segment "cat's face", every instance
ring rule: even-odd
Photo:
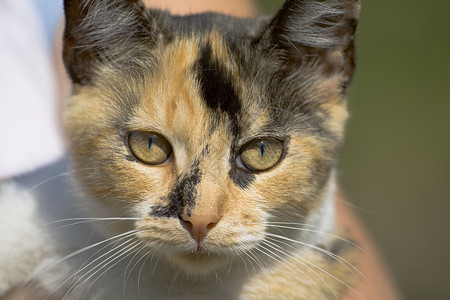
[[[113,5],[102,5],[100,1],[87,1],[80,7],[78,1],[66,1],[65,62],[75,85],[66,116],[66,123],[77,179],[92,199],[91,208],[98,216],[129,217],[137,219],[133,226],[142,242],[188,272],[207,272],[225,264],[228,260],[257,246],[265,237],[269,222],[300,222],[321,205],[327,192],[337,150],[341,142],[346,115],[343,87],[349,82],[353,68],[352,21],[355,16],[349,7],[340,5],[341,13],[330,28],[328,45],[314,47],[296,38],[292,18],[302,18],[302,14],[289,12],[305,1],[289,1],[272,22],[239,20],[222,16],[204,15],[196,18],[172,18],[164,13],[145,11],[140,4],[129,4],[135,1],[112,1]],[[325,8],[338,5],[327,3],[321,9],[324,20],[330,17]]]

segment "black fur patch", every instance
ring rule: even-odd
[[[222,112],[227,114],[230,121],[232,134],[236,135],[240,133],[239,117],[241,110],[241,103],[230,79],[218,62],[213,61],[211,55],[211,45],[207,44],[202,50],[201,56],[196,64],[196,68],[198,73],[203,98],[208,108],[214,111]]]
[[[235,142],[238,139],[241,129],[239,120],[241,115],[242,108],[240,100],[229,77],[225,72],[218,62],[213,61],[211,57],[211,46],[208,44],[203,48],[201,56],[196,65],[199,75],[199,79],[203,98],[208,108],[215,112],[226,113],[230,122],[231,133]],[[243,189],[247,189],[254,180],[256,176],[250,172],[246,172],[235,167],[234,155],[230,162],[232,168],[229,174],[235,184]]]
[[[247,172],[236,167],[232,167],[232,168],[229,173],[229,175],[232,179],[234,183],[238,186],[243,189],[247,189],[251,183],[256,179],[255,174],[248,172]]]
[[[197,187],[201,179],[202,174],[199,165],[199,160],[197,160],[192,164],[190,173],[188,176],[184,177],[177,182],[171,192],[167,197],[162,197],[162,202],[168,200],[168,204],[155,206],[152,210],[151,215],[157,217],[165,217],[169,218],[171,217],[176,218],[183,213],[185,206],[187,208],[189,216],[194,207],[197,194]]]

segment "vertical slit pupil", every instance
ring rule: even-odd
[[[154,136],[150,136],[148,140],[148,146],[147,144],[149,150],[150,149],[151,149],[153,142],[155,137]]]
[[[258,143],[258,145],[260,149],[260,155],[263,156],[264,156],[265,152],[265,148],[266,146],[264,142],[262,141]]]

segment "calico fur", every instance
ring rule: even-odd
[[[9,244],[2,253],[6,259],[0,273],[0,295],[17,286],[29,283],[41,287],[48,296],[69,299],[320,299],[338,298],[349,289],[359,273],[351,263],[355,248],[353,244],[338,237],[343,232],[334,225],[335,166],[347,116],[345,92],[354,72],[354,34],[360,3],[355,0],[288,0],[273,18],[239,19],[224,15],[211,13],[188,16],[172,16],[167,12],[146,9],[139,0],[65,0],[64,63],[73,82],[73,93],[65,113],[65,127],[70,143],[69,158],[30,175],[45,182],[27,192],[27,183],[2,183],[1,204],[12,206],[8,211],[22,230],[5,230],[20,242]],[[167,162],[155,166],[142,163],[130,150],[129,134],[136,131],[155,132],[165,137],[173,148]],[[240,155],[247,144],[258,138],[269,138],[282,143],[283,153],[278,163],[268,170],[256,172],[244,167]],[[38,246],[25,239],[19,240],[29,227],[36,227]],[[14,201],[29,202],[28,214],[11,205]],[[25,259],[32,252],[40,254],[34,259]],[[55,177],[47,182],[44,175],[49,173]]]

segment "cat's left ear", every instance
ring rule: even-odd
[[[340,75],[340,85],[344,90],[351,81],[355,67],[355,56],[354,35],[359,14],[360,6],[359,0],[287,0],[266,28],[263,33],[259,43],[267,53],[275,53],[277,59],[283,63],[283,72],[290,74],[300,71],[302,67],[307,66],[313,68],[325,77],[336,75]]]
[[[146,9],[141,0],[64,0],[65,24],[63,52],[63,59],[67,70],[73,82],[84,85],[92,82],[95,75],[100,68],[110,65],[122,69],[126,69],[146,60],[141,58],[148,53],[148,49],[156,43],[159,29],[154,18],[150,18]]]

